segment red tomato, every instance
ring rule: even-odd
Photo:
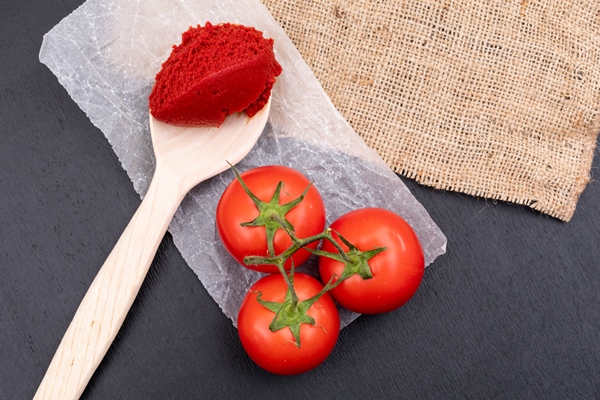
[[[246,193],[238,180],[234,179],[224,192],[218,204],[216,212],[216,222],[219,235],[226,249],[241,265],[245,256],[267,256],[266,228],[262,226],[241,226],[241,224],[253,221],[259,214],[257,207],[250,196]],[[240,175],[251,192],[263,202],[268,203],[274,195],[277,186],[281,180],[283,184],[280,194],[279,204],[285,204],[300,197],[305,190],[311,183],[303,174],[291,168],[283,166],[265,166],[248,170]],[[309,188],[303,200],[288,212],[284,217],[294,226],[296,237],[305,238],[320,233],[324,230],[325,222],[325,207],[320,194],[314,185]],[[274,245],[275,255],[279,255],[293,244],[290,237],[283,229],[277,229],[274,238]],[[292,256],[286,264],[286,270],[291,269],[291,259],[296,267],[306,261],[311,254],[302,248]],[[246,267],[257,271],[271,273],[278,272],[277,266],[272,265],[254,265]],[[315,242],[308,247],[316,248],[319,242]]]
[[[377,208],[366,208],[349,212],[338,219],[331,225],[335,239],[348,252],[348,247],[340,241],[337,232],[360,251],[365,252],[380,247],[387,247],[384,251],[374,256],[368,261],[373,277],[365,280],[358,275],[353,275],[331,290],[330,294],[341,306],[357,313],[368,314],[382,313],[394,310],[406,303],[416,292],[424,274],[424,255],[420,242],[410,225],[398,215],[390,211]],[[319,259],[319,269],[322,281],[327,282],[334,276],[339,277],[344,269],[344,263],[322,256]],[[328,241],[323,241],[322,250],[337,253],[333,245]]]
[[[326,293],[308,309],[307,314],[315,320],[315,325],[305,324],[300,325],[300,348],[296,344],[293,334],[288,327],[273,332],[268,328],[276,314],[258,302],[257,297],[261,292],[264,301],[283,302],[287,291],[287,285],[281,274],[272,274],[262,278],[250,288],[241,306],[237,321],[239,337],[244,348],[252,360],[262,368],[272,373],[282,375],[290,375],[304,373],[316,367],[326,359],[333,349],[339,335],[340,323],[338,311],[330,295]],[[306,274],[296,273],[294,279],[294,287],[300,301],[311,298],[323,289],[323,285],[316,279]]]

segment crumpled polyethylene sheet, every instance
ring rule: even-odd
[[[40,53],[40,61],[47,65],[75,101],[107,138],[132,181],[135,190],[143,197],[151,181],[155,164],[148,124],[148,98],[155,76],[174,45],[180,42],[182,32],[197,24],[229,22],[253,26],[275,40],[275,55],[284,70],[274,86],[269,122],[256,146],[236,168],[240,171],[263,165],[280,164],[299,170],[311,179],[322,194],[327,210],[329,223],[350,210],[363,207],[380,207],[389,209],[404,217],[414,228],[423,245],[427,266],[446,250],[446,238],[422,206],[375,152],[363,142],[336,110],[314,76],[284,32],[258,0],[221,1],[195,0],[151,0],[140,2],[125,0],[89,0],[45,34]],[[169,228],[177,247],[206,289],[234,324],[239,306],[249,286],[263,275],[239,266],[227,253],[219,241],[215,226],[215,210],[220,195],[235,176],[230,170],[197,185],[184,199]],[[358,316],[341,309],[342,327]],[[303,269],[314,272],[315,262],[313,258]]]

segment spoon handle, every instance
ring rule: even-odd
[[[150,187],[141,204],[90,286],[63,338],[35,395],[34,400],[47,399],[59,399],[63,400],[78,399],[110,346],[122,324],[140,288],[152,262],[159,245],[177,208],[187,191],[183,187],[181,179],[171,174],[167,170],[161,171],[157,168]]]

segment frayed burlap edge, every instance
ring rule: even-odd
[[[336,107],[368,145],[377,151],[392,170],[427,186],[525,205],[564,221],[571,220],[580,194],[590,180],[590,171],[600,124],[600,7],[593,1],[510,1],[506,2],[456,1],[427,1],[409,2],[339,1],[263,0],[311,68]]]

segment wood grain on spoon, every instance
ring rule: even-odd
[[[142,284],[161,241],[180,203],[189,190],[199,183],[229,168],[229,163],[236,164],[252,149],[266,125],[271,101],[255,117],[249,118],[244,114],[230,115],[219,128],[187,128],[177,127],[160,122],[150,116],[150,128],[156,160],[156,167],[151,184],[141,204],[89,288],[63,338],[35,395],[34,400],[49,399],[71,400],[78,399],[116,336]]]

